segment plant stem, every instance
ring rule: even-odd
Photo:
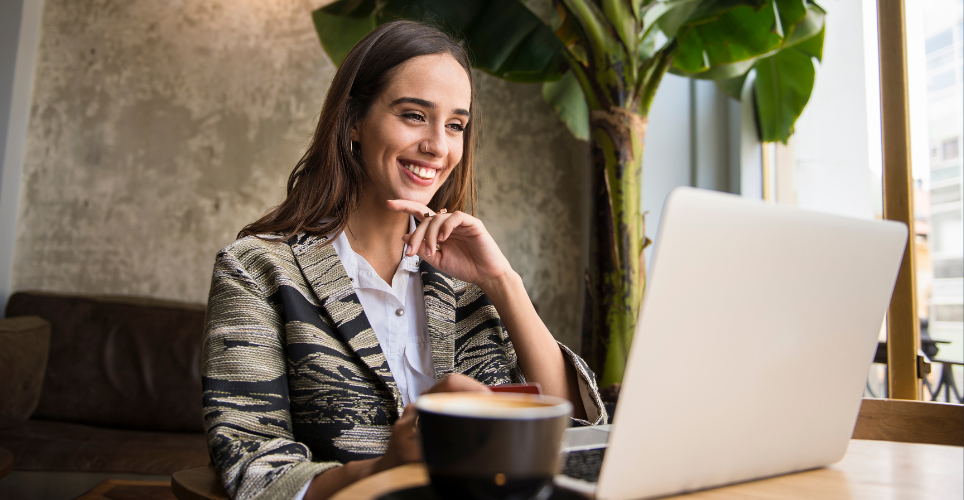
[[[621,381],[645,283],[645,269],[643,265],[644,225],[641,210],[641,193],[643,142],[646,126],[646,118],[621,108],[591,111],[591,129],[590,133],[593,176],[592,242],[590,252],[589,281],[590,292],[593,298],[591,316],[592,353],[585,353],[597,370],[602,369],[602,387]]]

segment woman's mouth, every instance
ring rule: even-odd
[[[438,170],[435,169],[422,167],[409,163],[404,162],[400,162],[403,167],[407,170],[412,173],[416,176],[421,179],[426,180],[434,179]]]

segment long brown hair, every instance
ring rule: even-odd
[[[286,238],[301,232],[317,236],[340,233],[347,225],[349,216],[357,209],[362,189],[368,179],[367,171],[354,152],[349,133],[357,122],[365,118],[372,104],[390,81],[393,68],[412,58],[425,55],[448,53],[466,70],[471,86],[472,76],[469,58],[463,45],[436,28],[410,21],[394,21],[378,27],[355,45],[335,74],[310,145],[288,178],[286,200],[238,232],[238,239],[247,235],[262,237],[269,234]],[[473,88],[469,122],[463,131],[463,158],[434,196],[429,205],[435,211],[445,208],[449,211],[464,210],[468,201],[475,207],[475,192],[473,162],[478,116]]]

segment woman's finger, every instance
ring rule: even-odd
[[[439,232],[443,224],[452,217],[452,214],[444,213],[439,213],[430,218],[427,222],[423,222],[423,225],[428,225],[424,239],[426,247],[424,252],[432,256],[439,248]]]
[[[489,388],[480,382],[467,376],[460,374],[454,373],[449,375],[437,383],[423,394],[439,393],[446,392],[491,392]]]
[[[460,211],[456,211],[451,214],[451,216],[445,219],[440,226],[438,234],[438,241],[445,242],[456,228],[462,225],[468,225],[472,223],[472,217]]]
[[[408,256],[416,255],[422,247],[424,237],[429,225],[426,221],[431,218],[423,218],[422,223],[409,235],[407,243],[409,245]]]
[[[408,200],[388,200],[387,203],[388,208],[392,210],[409,214],[416,218],[417,220],[422,221],[427,218],[435,215],[435,211],[420,203]]]

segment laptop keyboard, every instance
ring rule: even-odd
[[[566,461],[561,474],[574,478],[594,483],[598,481],[600,471],[603,458],[606,448],[596,448],[594,449],[584,450],[569,452]]]

